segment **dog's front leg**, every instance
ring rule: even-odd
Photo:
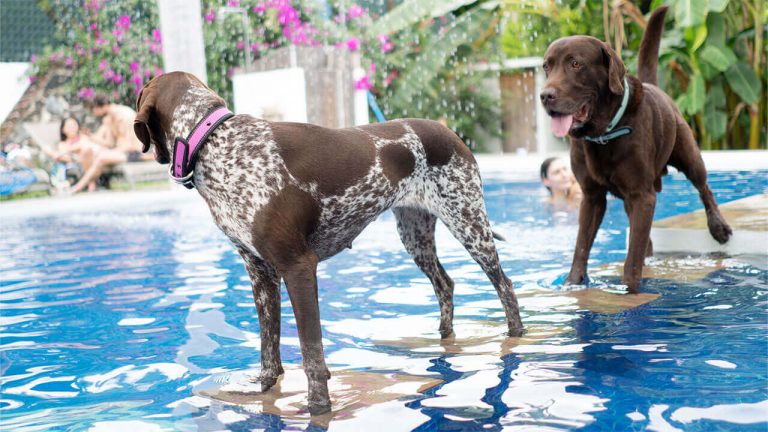
[[[281,267],[280,271],[285,281],[297,324],[305,373],[308,379],[309,388],[308,395],[309,414],[316,415],[330,411],[331,406],[327,384],[330,374],[326,365],[324,358],[319,310],[316,271],[318,259],[313,252],[308,251],[297,256],[288,264]]]
[[[586,274],[588,257],[598,229],[603,219],[606,208],[606,191],[601,189],[590,190],[585,188],[583,201],[581,204],[579,218],[579,227],[571,270],[566,280],[566,284],[583,284]]]
[[[629,201],[626,206],[630,211],[629,217],[630,229],[628,252],[624,267],[624,272],[623,281],[628,287],[628,291],[634,294],[639,291],[640,284],[642,277],[642,271],[648,245],[650,233],[656,201],[656,195],[652,190],[647,192],[635,193],[626,196],[624,199]]]
[[[276,382],[278,377],[284,373],[281,362],[279,345],[280,341],[280,326],[281,312],[280,289],[280,278],[272,267],[263,260],[243,248],[238,247],[238,251],[244,260],[247,271],[252,282],[252,289],[255,303],[257,308],[260,327],[261,349],[261,359],[262,369],[259,378],[262,391],[268,391]]]

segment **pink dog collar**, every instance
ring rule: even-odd
[[[234,114],[225,107],[220,107],[215,109],[205,116],[192,130],[187,138],[177,137],[175,139],[173,151],[173,160],[169,169],[169,174],[174,181],[190,189],[194,187],[193,178],[195,165],[198,153],[208,136],[223,122],[234,115]]]

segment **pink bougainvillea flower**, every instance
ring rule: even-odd
[[[216,13],[212,8],[205,16],[204,18],[207,24],[208,23],[209,24],[215,21],[216,17]]]
[[[100,63],[99,64],[98,69],[101,71],[105,70],[109,65],[106,59],[102,59]]]
[[[30,75],[28,78],[28,79],[30,83],[30,84],[35,82],[37,80],[37,76],[33,75]]]
[[[373,88],[373,86],[370,81],[369,77],[366,75],[361,78],[355,81],[355,88],[358,90],[369,90]]]
[[[162,41],[161,31],[158,29],[156,28],[152,30],[152,36],[153,38],[156,43],[161,43]]]
[[[103,77],[104,79],[109,81],[113,78],[115,74],[113,70],[110,68],[103,73]]]
[[[369,74],[371,75],[375,75],[377,68],[376,64],[375,63],[371,63],[369,67]]]
[[[239,50],[243,50],[245,46],[245,45],[244,41],[241,40],[236,43],[236,48]]]
[[[35,62],[37,60],[37,56],[34,54],[33,53],[30,57],[30,62]]]
[[[117,74],[112,78],[113,82],[117,84],[121,84],[122,83],[124,79],[122,75],[118,74]]]
[[[85,87],[80,89],[77,95],[80,99],[88,99],[92,98],[95,93],[95,92],[94,88],[90,87]]]
[[[358,50],[360,46],[359,40],[356,38],[351,38],[353,39],[349,39],[346,43],[346,46],[348,50],[353,52]]]
[[[74,62],[72,58],[73,57],[67,57],[65,60],[65,66],[70,67],[72,66]]]
[[[357,4],[353,4],[349,9],[347,14],[350,19],[355,19],[365,15],[365,11],[362,7]]]
[[[260,51],[260,47],[259,43],[252,43],[250,47],[250,51],[255,54],[259,52]]]
[[[116,27],[124,29],[129,29],[131,25],[131,20],[130,16],[126,15],[123,15],[118,18],[117,24],[116,22]]]
[[[133,72],[137,72],[139,68],[139,63],[136,61],[134,61],[130,63],[129,67],[132,73]]]
[[[94,31],[98,30],[98,24],[94,22],[90,24],[89,27],[90,30]]]
[[[394,46],[390,41],[387,35],[383,34],[377,37],[377,39],[380,44],[382,53],[386,53],[390,51],[394,48]]]
[[[260,3],[252,8],[252,12],[258,14],[263,14],[266,10],[266,5],[265,5],[262,3]]]
[[[116,54],[120,52],[120,46],[116,45],[113,45],[112,48],[112,52]]]
[[[239,0],[229,0],[227,3],[228,6],[233,7],[239,7],[240,3]]]

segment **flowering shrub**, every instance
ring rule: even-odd
[[[131,106],[135,101],[136,95],[146,81],[162,72],[162,36],[158,27],[159,17],[155,2],[138,0],[125,0],[118,2],[99,0],[51,0],[39,2],[41,7],[54,19],[60,44],[54,48],[48,47],[42,54],[32,57],[31,81],[55,68],[62,67],[72,70],[72,78],[67,84],[72,93],[82,99],[88,99],[98,92],[105,94],[113,101]]]
[[[498,133],[497,102],[481,90],[483,76],[472,72],[472,65],[494,57],[493,48],[477,35],[485,34],[496,18],[496,11],[489,12],[478,7],[463,9],[436,19],[415,15],[404,14],[409,23],[386,27],[392,31],[372,32],[383,17],[372,16],[360,4],[347,4],[346,10],[331,5],[326,9],[313,9],[310,5],[318,3],[283,0],[230,0],[225,3],[215,0],[203,0],[204,29],[209,86],[231,101],[231,78],[235,70],[275,49],[291,44],[307,46],[331,45],[341,50],[360,53],[366,74],[353,84],[357,90],[369,90],[375,95],[387,118],[422,117],[443,120],[470,144],[477,125],[484,125],[491,134]],[[410,5],[403,4],[406,11]]]
[[[290,0],[229,0],[223,4],[218,0],[203,0],[203,25],[209,86],[230,102],[232,97],[232,88],[231,79],[237,67],[242,67],[272,50],[291,44],[306,46],[321,46],[319,31],[310,25],[307,13],[298,6],[294,6]]]
[[[359,4],[348,4],[345,9],[337,8],[332,0],[323,8],[319,2],[303,2],[287,0],[202,0],[202,18],[209,86],[231,102],[232,98],[232,76],[236,70],[271,51],[291,44],[305,46],[330,46],[360,54],[366,74],[354,83],[355,89],[372,91],[387,118],[422,117],[443,120],[470,143],[478,123],[494,133],[498,127],[497,102],[482,92],[482,75],[473,73],[472,65],[493,57],[494,49],[487,41],[499,11],[478,7],[482,2],[453,11],[434,0],[406,0],[389,15],[373,16]],[[113,101],[132,105],[139,90],[152,77],[162,73],[162,36],[158,27],[159,17],[155,1],[127,0],[117,2],[102,0],[37,0],[55,21],[60,44],[33,58],[33,69],[30,79],[46,73],[53,67],[69,68],[73,74],[69,84],[72,94],[87,100],[96,92],[106,93]],[[436,7],[444,9],[442,17],[430,17]],[[419,6],[420,13],[411,13],[413,5]],[[436,3],[427,7],[419,2]]]

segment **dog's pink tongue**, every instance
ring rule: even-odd
[[[564,116],[555,116],[551,118],[551,129],[554,135],[558,137],[565,137],[568,133],[572,124],[573,120],[573,115],[566,115]]]

